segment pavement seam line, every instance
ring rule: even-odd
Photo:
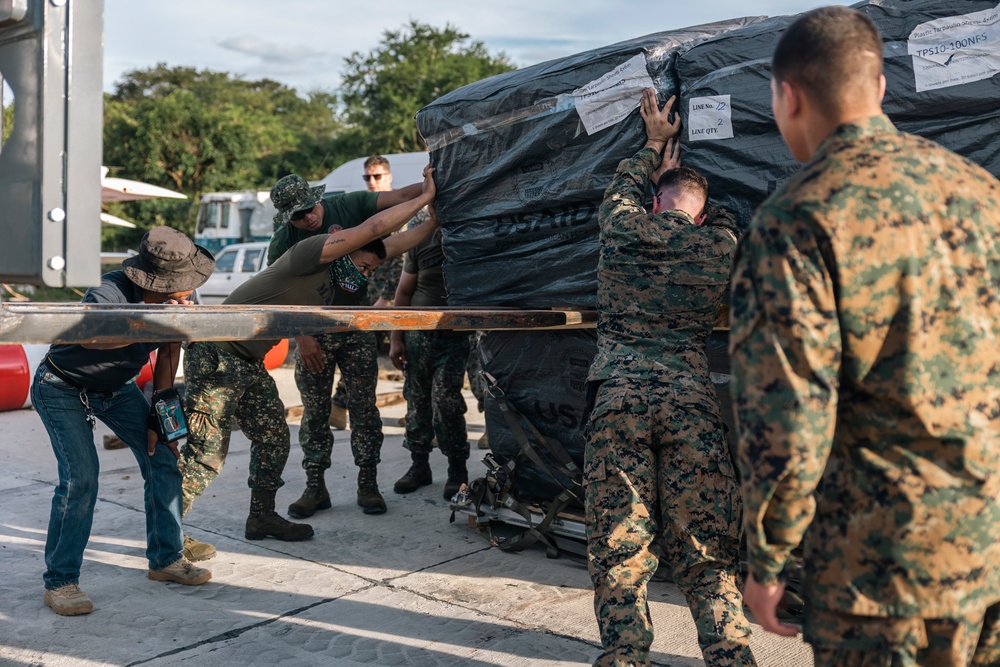
[[[148,663],[199,648],[199,647],[238,638],[246,632],[273,624],[287,618],[295,617],[314,608],[345,598],[358,592],[369,590],[375,586],[370,586],[354,590],[344,595],[323,599],[304,606],[287,611],[268,619],[237,628],[232,629],[214,636],[186,646],[178,648],[141,660],[128,663],[123,667],[131,667]]]

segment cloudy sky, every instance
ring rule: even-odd
[[[449,23],[485,44],[490,53],[505,52],[516,66],[526,66],[654,32],[742,16],[791,14],[829,3],[811,0],[759,0],[755,3],[733,0],[503,0],[495,3],[472,0],[354,0],[170,0],[164,3],[145,0],[105,0],[105,38],[104,89],[110,91],[125,71],[153,66],[159,62],[230,72],[251,79],[270,77],[302,91],[338,88],[345,57],[356,51],[366,53],[377,46],[386,30],[396,30],[412,19],[441,28]]]

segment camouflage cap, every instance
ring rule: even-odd
[[[276,210],[274,221],[277,226],[287,224],[294,212],[313,208],[320,200],[326,186],[322,185],[312,187],[300,176],[293,174],[279,179],[273,187],[270,193],[271,200]]]

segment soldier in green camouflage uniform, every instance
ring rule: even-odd
[[[404,394],[408,404],[405,427],[404,447],[411,452],[412,466],[394,485],[395,493],[408,493],[433,482],[429,460],[435,435],[441,452],[448,458],[448,477],[443,494],[445,499],[451,499],[468,480],[466,463],[470,453],[465,416],[466,406],[462,391],[466,363],[469,357],[469,333],[455,331],[393,331],[391,336],[390,359],[397,368],[405,372]],[[407,253],[400,282],[395,295],[396,306],[447,307],[447,294],[442,269],[444,258],[441,233],[439,229],[430,238]]]
[[[795,158],[808,163],[758,209],[736,260],[731,301],[733,393],[737,413],[749,560],[746,602],[765,629],[792,636],[797,629],[777,622],[774,609],[783,592],[782,575],[793,548],[805,538],[805,638],[813,647],[817,666],[1000,666],[1000,183],[985,170],[929,141],[899,132],[882,113],[882,42],[876,27],[857,10],[832,6],[806,14],[787,29],[773,55],[772,80],[774,118]]]
[[[189,344],[184,361],[190,436],[180,455],[185,513],[220,472],[228,452],[231,419],[235,415],[251,442],[250,479],[251,494],[250,513],[246,525],[246,539],[270,537],[288,541],[307,539],[314,534],[310,525],[290,523],[275,512],[275,496],[289,451],[289,432],[275,384],[262,362],[276,341],[256,339]],[[320,306],[333,306],[338,294],[349,287],[363,287],[370,273],[384,256],[401,254],[429,236],[437,226],[432,223],[380,240],[400,227],[434,197],[433,169],[426,169],[422,195],[376,214],[357,227],[325,235],[314,235],[297,243],[264,270],[234,290],[224,303]],[[291,214],[318,207],[318,195],[302,185],[287,204]],[[368,502],[362,495],[378,494],[374,464],[359,471],[358,505]]]
[[[303,466],[307,473],[307,485],[301,497],[289,506],[289,516],[306,519],[317,511],[331,507],[324,475],[329,466],[334,439],[329,424],[333,401],[344,401],[351,415],[351,448],[358,469],[374,469],[379,462],[383,437],[381,417],[375,403],[378,373],[376,336],[374,332],[349,332],[297,337],[295,378],[303,406],[299,438],[304,453]],[[309,189],[304,180],[293,174],[279,180],[272,190],[271,198],[276,208],[275,222],[280,225],[269,246],[269,262],[274,262],[286,252],[292,242],[357,226],[374,213],[389,206],[410,201],[421,194],[422,184],[414,184],[396,191],[364,191],[319,198],[325,186],[310,188],[316,203],[314,208],[297,217],[292,215],[299,204],[300,194]],[[356,306],[370,303],[369,284],[359,285],[349,281],[336,283],[331,305]],[[375,488],[367,488],[361,508],[368,514],[380,514],[386,511],[384,500]],[[335,396],[331,399],[335,370],[340,367],[342,381]]]
[[[749,647],[750,626],[743,612],[739,584],[738,553],[741,504],[735,475],[728,453],[719,402],[710,378],[706,346],[725,293],[737,239],[734,219],[722,209],[706,208],[707,188],[704,178],[687,168],[671,168],[659,178],[652,215],[643,208],[643,197],[669,139],[667,166],[679,165],[671,138],[679,130],[679,118],[671,125],[667,120],[673,97],[661,112],[652,89],[644,91],[640,107],[648,138],[645,148],[620,164],[599,211],[601,247],[598,274],[598,349],[587,380],[598,386],[589,424],[584,473],[589,568],[595,589],[595,608],[604,649],[595,666],[647,665],[653,636],[645,589],[661,558],[689,602],[705,661],[709,666],[756,665]]]

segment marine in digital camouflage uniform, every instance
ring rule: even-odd
[[[881,111],[881,37],[867,18],[843,6],[809,12],[787,30],[775,52],[772,83],[775,118],[794,156],[807,164],[759,207],[736,259],[731,300],[733,396],[737,411],[750,575],[745,600],[763,626],[786,635],[796,632],[772,620],[790,550],[805,539],[805,638],[813,647],[817,666],[1000,666],[1000,183],[985,170],[927,140],[899,132]],[[833,101],[815,93],[829,90]]]
[[[694,619],[703,656],[708,666],[756,665],[748,644],[750,628],[741,605],[738,550],[741,506],[737,481],[728,452],[720,405],[710,378],[706,345],[724,297],[737,238],[735,221],[725,210],[710,208],[704,212],[708,186],[697,173],[681,168],[666,172],[675,182],[659,182],[652,215],[643,208],[643,198],[667,140],[678,132],[680,121],[666,122],[673,97],[660,112],[653,91],[645,91],[640,107],[647,129],[647,146],[620,164],[599,211],[600,255],[598,274],[598,350],[587,379],[598,388],[588,427],[584,475],[589,568],[595,589],[595,609],[604,650],[595,666],[647,665],[653,634],[645,587],[660,562],[671,570],[672,578],[685,595]],[[696,189],[680,180],[701,183]]]
[[[429,460],[435,436],[442,453],[448,457],[448,479],[444,488],[444,499],[450,499],[468,479],[466,463],[470,453],[465,415],[466,406],[462,391],[466,365],[469,357],[469,333],[443,330],[439,331],[394,331],[391,336],[390,358],[396,367],[405,372],[404,394],[408,403],[405,426],[404,447],[411,451],[412,467],[393,485],[396,493],[408,493],[433,483]],[[430,238],[407,253],[399,286],[395,294],[396,306],[447,307],[447,295],[442,269],[443,259],[442,234],[439,229]]]

